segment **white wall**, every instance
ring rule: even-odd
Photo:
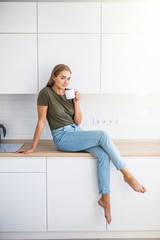
[[[159,109],[160,103],[160,95],[150,95],[108,94],[83,94],[80,103],[83,115],[83,120],[81,126],[84,130],[91,130],[102,129],[108,132],[113,139],[160,139],[160,113]],[[33,94],[34,95],[0,95],[0,123],[4,124],[7,130],[7,139],[32,139],[34,134],[37,120],[37,108],[36,103],[37,95]],[[50,131],[47,122],[42,134],[41,139],[52,139]],[[96,118],[103,122],[103,118],[107,120],[107,125],[96,125]],[[113,123],[108,123],[111,119]],[[116,123],[113,121],[119,121]]]
[[[158,94],[153,95],[149,94],[144,95],[126,94],[82,94],[81,105],[83,116],[83,121],[81,125],[85,130],[103,129],[107,131],[113,139],[126,139],[124,138],[133,139],[149,139],[153,138],[158,139],[160,138],[160,111],[159,113],[160,97]],[[36,94],[22,95],[7,95],[0,95],[0,123],[4,124],[7,129],[7,134],[6,138],[11,139],[33,138],[37,120],[36,100],[37,96]],[[51,136],[48,124],[46,124],[41,138],[51,139]],[[111,0],[104,0],[103,2],[114,2]],[[106,120],[106,124],[102,124],[104,119]],[[97,120],[99,120],[100,124],[96,124]],[[128,0],[123,0],[122,2],[128,2]],[[119,2],[119,0],[115,0],[115,2]],[[72,1],[79,1],[77,0],[69,0]],[[131,0],[136,2],[137,0]]]

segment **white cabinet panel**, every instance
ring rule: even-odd
[[[105,33],[160,33],[160,13],[159,15],[160,9],[160,2],[158,1],[147,1],[145,2],[114,2],[102,3],[102,32]]]
[[[36,33],[37,29],[36,24],[36,3],[30,3],[24,2],[26,3],[14,2],[1,2],[0,5],[0,32],[7,33],[25,33],[27,32],[32,33]]]
[[[100,90],[100,38],[98,34],[39,34],[39,76],[40,84],[39,82],[40,89],[44,87],[48,81],[51,73],[54,66],[58,64],[63,63],[67,65],[71,68],[72,74],[70,85],[70,87],[73,87],[83,93],[98,93]]]
[[[160,61],[160,37],[158,34],[150,35],[129,35],[125,34],[121,35],[115,34],[113,35],[103,34],[102,39],[102,92],[105,93],[160,93],[160,81],[159,83],[160,75],[160,69],[159,65]]]
[[[106,222],[104,216],[103,209],[99,206],[97,202],[100,197],[98,193],[98,188],[96,172],[96,159],[92,158],[79,158],[81,157],[73,158],[62,158],[47,158],[47,170],[48,174],[47,178],[48,188],[48,230],[51,231],[106,231]]]
[[[39,32],[48,33],[46,32],[53,33],[99,33],[100,31],[100,3],[90,3],[70,2],[66,3],[62,2],[64,3],[38,3],[38,30]]]
[[[37,93],[37,40],[36,35],[32,34],[1,34],[0,37],[0,75],[0,93],[8,93],[6,94],[13,93]]]
[[[160,177],[159,173],[160,165],[160,157],[126,157],[124,159],[127,164],[127,167],[142,184],[147,188],[147,192],[143,194],[142,193],[138,193],[131,189],[123,180],[122,174],[115,169],[112,164],[111,171],[111,192],[112,214],[112,221],[111,225],[106,228],[111,231],[117,231],[144,230],[148,231],[153,230],[160,230],[160,214],[159,210],[160,194],[159,188],[157,184],[160,182]]]
[[[35,158],[31,157],[16,157],[18,158],[10,157],[1,157],[0,160],[0,172],[46,172],[46,158],[36,157]]]
[[[45,184],[46,184],[46,173],[0,173],[0,191],[1,195],[0,200],[0,231],[46,231],[46,198],[45,194],[46,188]]]

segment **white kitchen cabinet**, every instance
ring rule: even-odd
[[[0,172],[46,172],[46,158],[42,157],[34,157],[36,158],[30,157],[19,157],[15,158],[11,157],[4,157],[6,158],[1,157],[0,160]]]
[[[98,34],[40,34],[39,37],[39,87],[40,89],[44,87],[48,81],[51,73],[54,66],[58,64],[63,63],[67,65],[71,68],[72,74],[70,86],[78,90],[82,93],[100,93],[100,38]]]
[[[0,231],[46,231],[46,166],[46,158],[0,158],[0,191],[1,195],[0,200]]]
[[[138,180],[141,183],[147,188],[147,192],[143,194],[142,193],[138,193],[131,189],[123,180],[122,174],[115,169],[112,164],[111,171],[111,184],[112,222],[107,228],[107,230],[112,231],[160,231],[160,214],[159,210],[160,194],[159,187],[160,177],[159,173],[160,165],[160,157],[125,157],[124,160],[127,164],[127,168],[131,171]]]
[[[36,24],[36,3],[26,2],[0,2],[0,33],[36,33],[37,29]]]
[[[160,13],[159,15],[160,9],[160,2],[158,1],[150,1],[124,2],[120,1],[122,2],[110,2],[102,3],[102,33],[160,33]]]
[[[100,3],[96,3],[78,2],[49,3],[40,2],[39,4],[38,2],[38,32],[43,33],[100,33],[100,7],[101,7]]]
[[[36,35],[32,34],[1,34],[0,37],[0,75],[0,93],[5,93],[7,94],[12,93],[19,94],[17,93],[26,94],[37,93],[37,39]]]
[[[47,158],[47,181],[48,185],[47,189],[48,195],[48,230],[51,231],[106,231],[106,222],[104,216],[103,209],[99,206],[97,202],[101,196],[98,193],[98,188],[96,172],[96,159],[94,158],[68,157],[64,158],[62,157],[54,158],[50,157],[52,158]]]
[[[0,173],[0,190],[1,194],[0,203],[0,231],[46,231],[45,223],[46,225],[45,212],[45,180],[46,178],[45,173]]]
[[[159,66],[160,58],[160,36],[157,34],[148,35],[128,34],[102,34],[102,78],[101,89],[102,93],[160,93],[160,70]]]

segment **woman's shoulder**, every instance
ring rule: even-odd
[[[50,91],[50,87],[46,87],[42,88],[39,92],[40,93],[48,93]]]
[[[38,95],[41,96],[46,96],[48,98],[51,94],[51,88],[49,87],[45,87],[40,90]]]
[[[49,92],[49,87],[45,87],[41,89],[38,95],[37,102],[38,105],[47,106],[48,106],[49,99],[49,95],[48,90]]]

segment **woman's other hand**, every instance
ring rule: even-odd
[[[13,153],[21,153],[26,154],[34,152],[34,149],[32,148],[28,148],[26,149],[22,149],[18,150],[15,152]]]
[[[80,100],[81,96],[80,92],[78,92],[78,91],[74,89],[75,93],[75,95],[74,102],[78,102]]]

